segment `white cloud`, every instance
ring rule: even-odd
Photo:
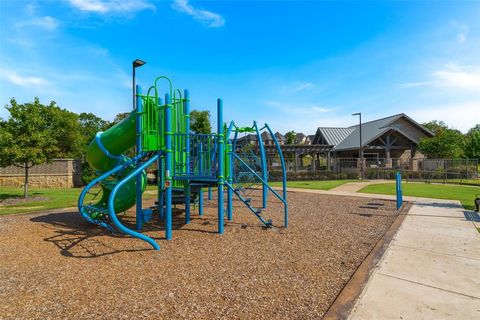
[[[1,70],[0,73],[0,77],[5,79],[13,84],[20,86],[45,86],[49,84],[49,82],[45,79],[40,77],[32,76],[19,75],[19,74],[13,71],[7,70]]]
[[[456,21],[450,21],[450,24],[454,29],[457,33],[457,41],[460,43],[464,43],[467,39],[468,34],[470,29],[467,24],[462,24]]]
[[[314,88],[314,84],[310,82],[298,82],[288,87],[284,87],[281,92],[287,95],[290,95],[305,91],[310,90]]]
[[[292,104],[274,101],[265,101],[264,104],[281,112],[291,115],[311,115],[331,112],[337,109],[335,108],[327,108],[319,106],[315,104]]]
[[[480,91],[480,66],[463,66],[455,64],[446,64],[444,69],[434,72],[433,75],[436,79],[439,86],[451,87],[455,88],[471,90]]]
[[[448,63],[438,70],[433,72],[430,76],[431,80],[420,82],[415,82],[403,83],[398,86],[401,88],[424,87],[440,87],[452,89],[459,89],[463,90],[476,91],[480,92],[480,66],[464,65],[460,65],[453,63]]]
[[[454,128],[466,133],[471,128],[480,122],[478,116],[480,108],[480,99],[477,100],[465,101],[453,104],[439,105],[432,106],[430,105],[420,105],[406,111],[407,114],[420,123],[427,122],[433,120],[439,120],[443,121]]]
[[[136,12],[141,11],[147,9],[155,10],[155,6],[147,1],[139,0],[67,0],[72,6],[81,11],[101,14],[116,13],[123,13]]]
[[[172,3],[172,8],[180,12],[185,13],[191,16],[196,20],[210,27],[222,27],[225,23],[225,19],[221,15],[206,10],[194,8],[187,0],[174,0],[173,5]]]
[[[419,87],[426,86],[432,84],[432,82],[424,81],[426,82],[419,82],[403,83],[399,85],[400,88],[404,88]]]
[[[15,25],[18,27],[24,27],[28,26],[35,27],[39,27],[48,30],[52,30],[56,29],[59,25],[59,21],[54,18],[50,16],[42,16],[44,17],[33,18],[29,20],[19,22]]]

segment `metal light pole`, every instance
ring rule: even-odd
[[[361,178],[363,181],[364,177],[364,173],[363,156],[362,137],[362,127],[361,112],[357,112],[359,113],[353,113],[352,116],[359,116],[359,150],[360,166],[360,172]]]
[[[135,69],[144,65],[146,62],[143,61],[139,59],[137,59],[132,62],[132,83],[133,101],[133,109],[136,110],[136,76]]]
[[[137,137],[136,138],[136,146],[135,150],[137,155],[142,152],[141,136],[139,133],[141,129],[141,116],[138,109],[137,98],[136,96],[137,92],[136,80],[135,75],[135,69],[144,65],[146,63],[138,58],[132,62],[132,80],[133,102],[133,108],[136,113],[135,121]],[[142,192],[141,188],[142,182],[142,174],[138,174],[136,178],[136,228],[139,232],[141,230],[144,222],[142,204]],[[140,166],[139,162],[136,167]],[[140,108],[141,106],[141,100],[140,102]]]

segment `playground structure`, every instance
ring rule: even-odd
[[[269,191],[283,203],[284,211],[283,227],[288,227],[288,207],[286,189],[286,170],[281,148],[274,134],[267,124],[260,128],[254,120],[252,127],[238,127],[233,120],[227,127],[223,120],[223,100],[217,99],[217,132],[208,134],[192,133],[190,129],[190,100],[188,90],[174,90],[171,82],[167,77],[159,76],[144,95],[140,86],[136,86],[136,107],[127,118],[104,132],[99,132],[89,145],[86,158],[91,167],[96,170],[98,177],[89,183],[81,192],[78,202],[79,211],[84,218],[91,223],[99,225],[115,233],[123,233],[146,241],[156,249],[161,249],[155,240],[141,233],[144,223],[150,221],[154,213],[158,214],[158,219],[165,222],[165,236],[167,240],[172,240],[172,205],[185,204],[185,224],[190,224],[191,204],[197,202],[199,214],[203,215],[203,189],[217,186],[218,224],[218,233],[223,235],[225,213],[228,220],[233,221],[233,198],[234,194],[268,229],[273,226],[272,221],[264,216]],[[273,139],[278,153],[283,175],[283,186],[281,195],[269,185],[265,151],[263,147],[261,133],[266,129]],[[158,170],[158,189],[156,207],[142,208],[142,196],[147,184],[146,169],[156,163]],[[255,133],[259,142],[259,151],[255,153],[252,149],[237,151],[236,146],[238,135],[246,132]],[[136,205],[136,230],[132,230],[121,223],[116,215]],[[261,186],[262,197],[260,206],[253,204],[248,191],[254,186]],[[158,83],[161,79],[168,82],[168,90],[163,101],[159,93]],[[129,159],[124,153],[135,145],[135,156]],[[227,205],[225,210],[224,188],[226,189]],[[86,203],[87,194],[92,195],[92,199]]]

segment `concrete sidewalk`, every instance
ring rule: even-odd
[[[479,219],[478,214],[464,210],[458,201],[452,201],[429,199],[411,199],[415,202],[381,260],[372,273],[362,293],[348,319],[480,319],[480,235],[471,220]]]

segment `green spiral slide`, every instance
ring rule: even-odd
[[[136,134],[135,127],[135,114],[133,111],[128,117],[110,128],[104,132],[99,132],[89,145],[86,154],[86,159],[90,166],[100,174],[108,171],[120,165],[125,165],[130,159],[122,154],[135,145]],[[101,182],[102,194],[100,200],[92,206],[97,209],[89,212],[91,218],[96,219],[108,209],[108,198],[114,186],[134,169],[134,164],[117,174],[111,176]],[[135,205],[136,199],[136,179],[132,179],[119,189],[114,201],[114,208],[116,213],[124,211]],[[142,193],[146,187],[146,172],[142,176]]]

